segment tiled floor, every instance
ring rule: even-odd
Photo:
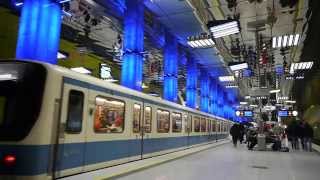
[[[173,161],[148,169],[117,178],[119,180],[200,180],[270,180],[320,180],[320,155],[315,153],[297,151],[293,152],[270,152],[248,151],[244,145],[234,148],[230,143],[225,145],[211,149]]]

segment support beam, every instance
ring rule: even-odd
[[[197,64],[195,60],[191,58],[189,58],[187,64],[186,89],[186,96],[187,106],[191,108],[196,108],[197,104],[197,78],[198,71],[197,68]]]
[[[142,90],[143,61],[144,39],[144,9],[143,0],[126,0],[126,6],[124,22],[124,51],[122,68],[121,75],[121,84],[129,88],[140,91]]]
[[[57,64],[57,54],[59,46],[60,39],[61,19],[61,12],[60,5],[49,0],[24,0],[20,21],[18,35],[16,51],[16,58],[26,60],[36,60],[45,62],[53,64]]]
[[[163,93],[164,99],[165,99],[172,102],[176,102],[177,100],[178,85],[177,81],[178,73],[178,44],[176,38],[173,36],[168,32],[166,32],[165,40],[164,55],[164,78]]]
[[[204,69],[201,71],[200,86],[200,110],[204,112],[209,112],[209,94],[210,82],[208,73]]]

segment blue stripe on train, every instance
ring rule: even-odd
[[[83,164],[88,165],[124,158],[132,156],[140,155],[141,151],[141,145],[139,140],[119,140],[115,141],[94,142],[84,143],[80,143],[64,144],[59,147],[59,153],[58,170],[63,170],[82,166]],[[13,167],[5,167],[0,164],[0,174],[30,175],[42,174],[48,172],[49,159],[50,149],[51,145],[36,145],[32,146],[14,145],[0,145],[0,159],[7,153],[14,154],[17,158],[17,164]],[[143,150],[144,154],[151,153],[163,150],[172,149],[195,144],[221,139],[226,137],[228,135],[219,135],[217,136],[192,136],[188,139],[186,136],[182,137],[147,139],[144,140],[144,148]]]

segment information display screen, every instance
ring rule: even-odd
[[[287,117],[288,115],[288,111],[282,110],[283,111],[278,111],[278,116],[281,117]]]
[[[0,127],[4,121],[5,109],[6,102],[6,98],[2,96],[0,96]]]
[[[247,117],[252,117],[253,116],[253,112],[251,111],[244,111],[244,116]]]

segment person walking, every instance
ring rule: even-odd
[[[237,146],[237,142],[240,137],[240,128],[238,124],[235,124],[231,127],[230,132],[230,133],[232,137],[232,140],[235,148]]]
[[[312,149],[312,140],[314,133],[313,135],[313,130],[311,126],[305,121],[303,121],[303,140],[304,148],[302,148],[306,151],[310,151],[311,153]]]

